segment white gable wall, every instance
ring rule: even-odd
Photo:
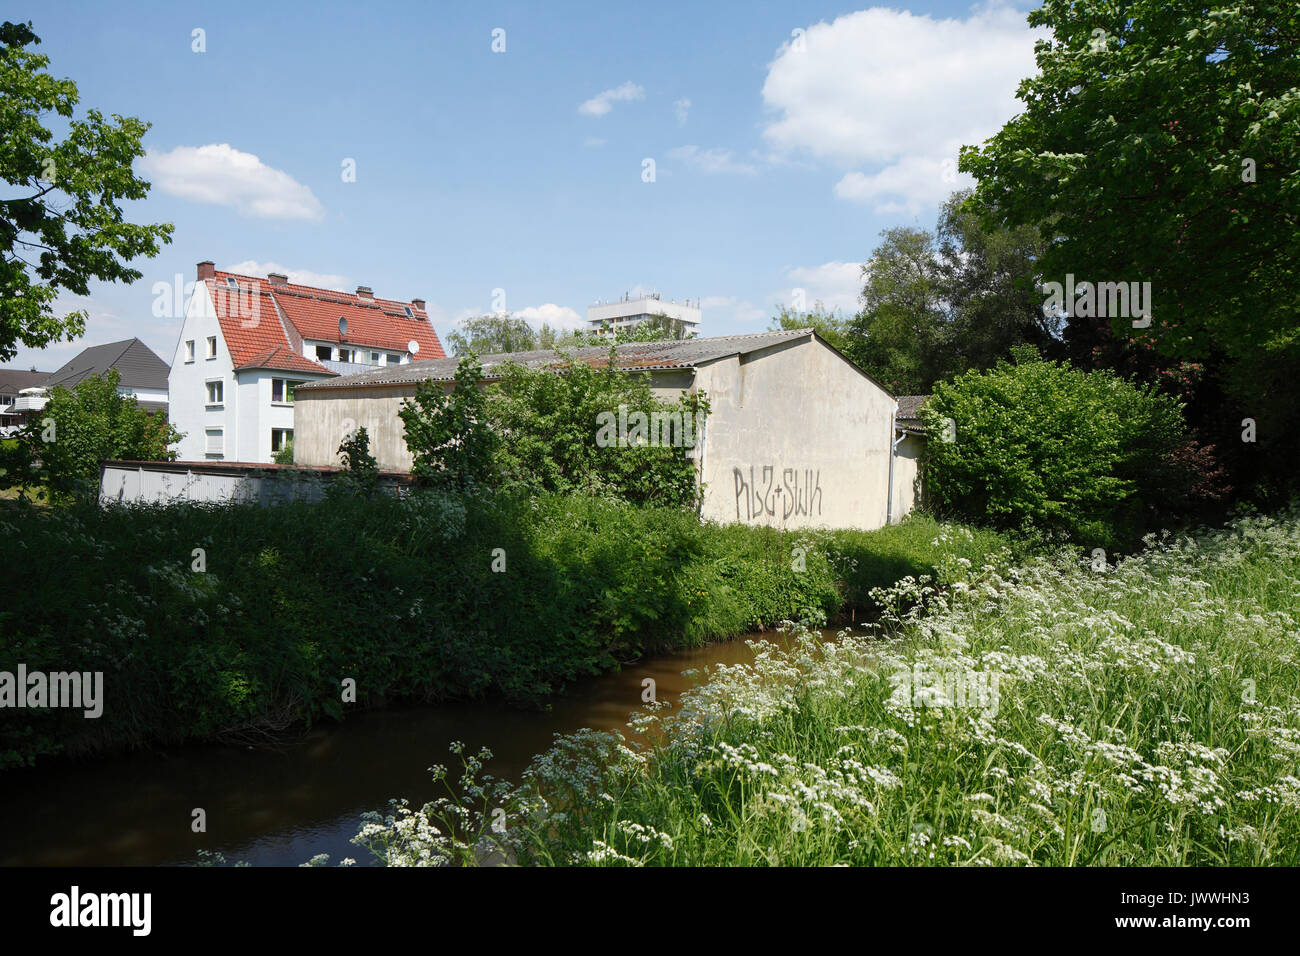
[[[181,332],[168,376],[168,417],[173,427],[185,434],[177,445],[178,459],[186,461],[233,460],[237,432],[235,411],[237,398],[231,357],[227,349],[206,283],[199,282],[188,304]],[[205,429],[218,427],[224,430],[225,455],[220,459],[206,455]],[[219,378],[224,384],[224,403],[222,408],[208,408],[206,404],[206,381]],[[206,338],[217,336],[216,358],[206,359]],[[195,342],[195,356],[192,362],[186,362],[185,343],[191,340]]]
[[[894,398],[824,343],[812,337],[774,346],[745,356],[721,359],[698,368],[695,387],[707,393],[711,404],[703,453],[704,498],[701,516],[714,520],[785,527],[835,527],[876,528],[885,525],[889,479],[889,437]]]

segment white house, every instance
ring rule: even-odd
[[[268,463],[293,437],[295,387],[304,383],[385,366],[409,363],[413,357],[440,358],[446,356],[419,298],[408,303],[374,297],[369,287],[359,286],[354,294],[290,283],[286,275],[272,274],[265,278],[218,271],[210,260],[198,264],[196,288],[188,303],[168,381],[171,423],[185,435],[177,446],[179,460]]]

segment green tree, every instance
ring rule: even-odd
[[[1133,544],[1144,531],[1180,514],[1197,492],[1199,479],[1188,460],[1189,439],[1178,401],[1149,385],[1137,385],[1105,371],[1082,372],[1062,363],[1025,358],[1023,346],[1017,348],[1019,364],[1001,363],[991,371],[968,371],[948,383],[939,383],[921,412],[930,434],[925,461],[927,498],[937,511],[958,514],[999,527],[1062,532],[1087,547],[1111,548]]]
[[[145,198],[150,185],[133,174],[132,161],[145,154],[140,140],[150,126],[138,119],[113,114],[110,122],[97,110],[89,110],[84,119],[72,118],[79,94],[72,80],[59,80],[45,71],[49,58],[29,50],[40,42],[29,25],[4,22],[0,27],[0,178],[13,194],[0,198],[0,363],[13,358],[19,344],[36,349],[61,338],[73,339],[84,332],[86,313],[78,309],[61,316],[54,309],[60,291],[87,296],[90,280],[133,282],[143,275],[126,264],[140,256],[152,257],[172,236],[171,224],[137,225],[125,221],[120,202]],[[58,141],[44,119],[53,112],[65,134]]]
[[[987,226],[978,208],[971,203],[971,190],[954,192],[941,207],[936,237],[939,277],[951,329],[950,335],[960,369],[987,369],[1008,358],[1015,347],[1027,344],[1051,358],[1063,357],[1061,317],[1043,308],[1044,298],[1038,278],[1038,262],[1047,244],[1043,233],[1035,223],[1008,228]]]
[[[935,232],[902,226],[882,232],[883,240],[863,268],[862,311],[845,325],[845,352],[899,394],[928,393],[934,383],[970,369],[986,369],[1009,357],[1012,347],[1028,343],[1049,357],[1063,357],[1060,317],[1044,311],[1037,264],[1047,240],[1035,224],[1007,228],[989,224],[972,204],[969,190],[953,193],[941,208]]]
[[[467,319],[460,323],[460,327],[447,335],[447,342],[452,354],[460,356],[472,353],[479,355],[525,351],[538,348],[538,334],[526,320],[503,314],[489,314]]]
[[[619,371],[613,347],[601,368],[557,354],[558,362],[550,369],[532,369],[510,362],[500,369],[501,383],[490,395],[490,416],[501,439],[498,455],[499,471],[507,481],[534,491],[587,494],[621,499],[634,503],[687,507],[697,503],[698,485],[692,452],[709,407],[704,395],[685,395],[673,404],[654,397],[647,376]],[[638,420],[646,425],[638,431]]]
[[[848,356],[898,394],[926,393],[933,383],[956,371],[956,356],[945,308],[941,270],[932,232],[908,227],[895,227],[882,232],[884,238],[862,270],[865,282],[862,294],[863,310],[848,325]]]
[[[487,403],[483,388],[483,368],[472,351],[460,359],[450,390],[444,388],[443,383],[428,380],[420,384],[415,395],[403,403],[398,413],[405,427],[405,441],[413,457],[412,476],[418,483],[446,490],[461,492],[496,486],[499,482],[494,458],[498,440],[487,417]]]
[[[810,311],[802,312],[782,306],[769,325],[769,330],[796,330],[806,328],[812,328],[828,342],[840,351],[847,352],[850,346],[848,331],[850,320],[842,316],[837,311],[827,311],[819,301]]]
[[[330,484],[328,490],[365,497],[371,497],[378,488],[379,470],[377,462],[370,451],[370,442],[367,430],[363,427],[358,427],[354,433],[344,438],[337,450],[345,473]]]
[[[138,405],[133,395],[118,394],[119,374],[114,368],[104,376],[87,377],[70,389],[53,387],[44,410],[26,423],[0,477],[0,486],[44,484],[53,501],[63,503],[78,497],[93,497],[98,487],[100,462],[111,459],[138,460],[175,460],[177,454],[168,448],[182,437],[161,414],[150,414]]]
[[[1170,3],[1163,0],[1046,0],[1028,22],[1052,32],[1036,49],[1038,73],[1020,84],[1021,111],[983,146],[963,148],[960,167],[977,178],[976,198],[990,220],[1013,226],[1037,223],[1050,214],[1054,229],[1039,264],[1048,281],[1151,282],[1150,328],[1133,328],[1130,315],[1109,314],[1110,334],[1121,341],[1148,340],[1168,361],[1204,364],[1223,356],[1222,378],[1236,408],[1227,421],[1236,429],[1244,416],[1259,419],[1259,449],[1276,473],[1293,478],[1293,462],[1300,457],[1300,329],[1295,320],[1300,301],[1300,6],[1292,0],[1246,0],[1240,3]],[[1240,446],[1240,436],[1227,430],[1208,439]]]

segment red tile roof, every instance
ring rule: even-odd
[[[303,356],[293,346],[282,322],[289,322],[293,336],[361,348],[406,352],[410,341],[419,343],[418,359],[445,358],[445,354],[424,310],[390,299],[362,298],[357,295],[290,283],[273,285],[267,279],[218,271],[206,281],[216,309],[224,338],[235,368],[263,368],[331,374],[322,364]],[[338,318],[347,318],[347,332],[340,339]],[[237,288],[230,288],[227,280],[233,278]]]
[[[236,365],[235,369],[267,369],[291,371],[300,371],[320,373],[327,370],[318,362],[282,347],[276,347],[241,364]]]

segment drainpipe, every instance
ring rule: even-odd
[[[886,525],[892,524],[892,505],[894,482],[895,459],[897,447],[906,436],[906,432],[896,435],[897,430],[896,417],[897,419],[898,402],[895,400],[891,414],[890,441],[888,476],[887,507]]]

